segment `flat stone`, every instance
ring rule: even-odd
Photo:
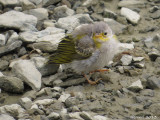
[[[30,98],[26,97],[20,99],[20,104],[26,109],[30,109],[32,105],[32,102]]]
[[[152,15],[150,17],[154,19],[159,19],[160,17],[160,10],[155,11],[157,12],[152,13]]]
[[[21,0],[21,5],[23,10],[27,10],[36,8],[36,6],[31,2],[29,1],[31,0]]]
[[[158,58],[156,57],[160,57],[160,54],[158,50],[153,48],[148,54],[151,60],[154,61]]]
[[[133,57],[133,61],[136,62],[140,62],[145,58],[143,57]]]
[[[0,34],[0,46],[4,46],[6,42],[5,36],[2,34]]]
[[[119,23],[112,19],[108,18],[104,18],[104,20],[111,28],[113,32],[113,33],[117,34],[121,34],[122,33],[127,29],[127,26]]]
[[[16,6],[20,5],[20,2],[17,0],[0,0],[0,2],[4,7],[8,6],[6,7],[13,6],[11,7]]]
[[[0,60],[0,71],[3,71],[7,69],[9,64],[9,62],[5,60]]]
[[[60,18],[74,15],[75,12],[73,12],[75,11],[69,8],[65,5],[61,5],[63,6],[56,7],[53,12],[53,15],[55,19],[59,19]]]
[[[35,18],[36,16],[38,20],[43,20],[48,19],[48,13],[47,9],[43,8],[37,8],[35,9],[31,9],[24,11],[24,13],[35,16]]]
[[[0,15],[0,28],[10,28],[17,29],[21,31],[33,30],[34,32],[36,29],[35,27],[37,23],[37,18],[31,15],[28,15],[21,12],[15,11],[10,11],[8,12],[7,12],[3,14]]]
[[[118,4],[118,7],[139,7],[140,5],[140,8],[143,4],[144,6],[144,0],[122,0],[124,1],[120,1]]]
[[[44,0],[43,3],[44,8],[45,7],[50,5],[55,4],[61,1],[62,0]]]
[[[122,63],[122,65],[127,65],[131,64],[132,60],[132,56],[128,55],[123,55],[121,59],[120,60]]]
[[[65,94],[62,94],[58,100],[62,102],[65,102],[67,98],[68,98],[72,95],[68,94],[64,93]]]
[[[49,105],[53,103],[55,101],[52,99],[44,99],[42,100],[37,100],[33,102],[33,104],[44,105]]]
[[[7,92],[16,93],[22,93],[24,89],[24,86],[22,80],[18,78],[14,77],[5,76],[1,76],[0,79],[0,88],[5,91]]]
[[[140,15],[139,14],[135,12],[130,9],[126,8],[122,7],[124,8],[121,8],[121,15],[126,17],[132,24],[137,24],[140,19]]]
[[[117,14],[110,10],[106,8],[105,10],[104,8],[103,15],[104,17],[116,19],[117,18]]]
[[[80,113],[80,117],[81,117],[85,120],[92,120],[92,118],[90,114],[84,111]]]
[[[144,68],[145,64],[142,62],[138,62],[140,63],[134,63],[134,65],[138,68]]]
[[[160,88],[160,77],[152,76],[147,79],[148,87],[152,88],[153,89]]]
[[[8,45],[0,47],[0,56],[2,56],[16,49],[17,48],[18,48],[22,45],[22,41],[16,41]]]
[[[143,89],[143,84],[142,86],[141,80],[138,80],[134,82],[127,88],[130,90],[135,92],[139,91]]]
[[[59,120],[60,116],[61,115],[55,112],[51,112],[47,117],[51,120]]]
[[[11,116],[18,118],[16,117],[21,116],[25,114],[25,111],[20,105],[16,104],[12,104],[10,105],[5,105],[1,107],[0,108],[0,113],[4,113],[5,115],[7,113],[13,115]]]
[[[16,61],[16,63],[12,66],[12,70],[16,75],[18,77],[21,79],[35,90],[39,90],[41,87],[41,74],[36,68],[34,64],[29,60],[20,60]]]
[[[0,114],[0,120],[15,120],[13,117],[7,114]]]
[[[108,118],[100,115],[97,115],[93,117],[94,119],[95,120],[110,120]]]

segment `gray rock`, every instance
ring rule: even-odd
[[[4,46],[6,42],[5,36],[2,34],[0,34],[0,46]]]
[[[20,105],[16,104],[13,104],[9,105],[5,105],[0,107],[0,113],[2,113],[6,114],[7,113],[16,118],[20,116],[23,116],[25,113],[25,111]]]
[[[114,33],[117,34],[123,33],[127,28],[127,26],[119,23],[112,19],[108,18],[104,18],[104,20],[111,28]]]
[[[27,60],[18,60],[20,61],[16,61],[16,62],[12,67],[12,71],[21,79],[35,90],[39,90],[41,87],[41,73],[37,70],[35,66],[31,61]]]
[[[145,1],[143,0],[123,0],[118,3],[118,7],[142,7],[143,4],[144,6]]]
[[[7,92],[16,93],[22,93],[24,89],[24,86],[22,80],[18,79],[20,78],[5,76],[1,76],[0,79],[0,88],[3,88],[1,89]]]
[[[134,65],[138,68],[144,68],[145,64],[142,62],[138,62],[140,63],[134,63]]]
[[[20,4],[19,0],[0,0],[0,3],[5,7],[13,6],[11,7],[16,6],[20,5]]]
[[[145,58],[143,57],[133,57],[133,61],[136,62],[140,62]]]
[[[93,13],[92,15],[91,13],[91,18],[95,21],[103,21],[104,19],[102,15],[100,14]]]
[[[77,15],[78,14],[82,14],[89,13],[88,9],[86,8],[88,7],[77,7],[76,10]]]
[[[7,12],[3,14],[0,15],[0,27],[2,28],[6,27],[4,28],[10,28],[17,29],[21,31],[33,30],[34,32],[36,29],[35,27],[37,23],[37,18],[31,15],[28,15],[21,12],[15,11],[10,11],[8,12]]]
[[[7,114],[0,114],[0,120],[15,120],[13,117]]]
[[[160,17],[160,10],[155,11],[157,12],[152,13],[150,17],[154,19],[159,19]]]
[[[0,60],[0,71],[3,71],[7,69],[9,64],[9,62],[5,60]]]
[[[158,50],[153,48],[148,54],[151,60],[154,61],[155,61],[157,57],[160,57],[160,54]]]
[[[21,5],[23,10],[33,9],[37,7],[33,4],[33,3],[28,0],[21,0]]]
[[[53,99],[44,99],[42,100],[37,100],[33,102],[33,105],[36,104],[39,105],[49,105],[55,102],[54,101]],[[32,105],[32,109],[33,107]]]
[[[32,105],[32,102],[30,98],[26,97],[20,99],[20,104],[26,109],[30,109]]]
[[[148,89],[143,89],[145,90],[141,90],[140,93],[141,95],[146,96],[154,97],[155,95],[155,94],[154,90]]]
[[[85,120],[93,120],[90,114],[84,111],[80,113],[80,117],[81,117]]]
[[[28,0],[31,2],[35,4],[36,5],[40,5],[38,4],[42,3],[42,0]]]
[[[134,82],[127,88],[130,90],[134,92],[135,92],[139,91],[143,89],[143,84],[142,86],[141,80],[138,80]]]
[[[132,60],[133,57],[129,55],[123,55],[121,59],[120,60],[122,63],[122,65],[127,65],[131,64]]]
[[[149,109],[151,113],[154,113],[154,117],[153,115],[154,119],[155,119],[159,118],[157,117],[160,116],[160,111],[159,113],[160,107],[160,103],[155,103],[151,105],[148,109]]]
[[[48,19],[48,13],[47,9],[43,8],[37,8],[35,9],[31,9],[24,11],[24,13],[35,16],[35,18],[36,16],[38,20],[43,20]]]
[[[153,38],[151,37],[149,37],[144,40],[144,45],[148,48],[152,48],[154,46],[153,42]]]
[[[99,115],[97,115],[93,117],[94,119],[95,120],[111,120],[107,118],[107,117]]]
[[[77,97],[70,97],[66,99],[65,104],[67,108],[68,106],[68,108],[79,104],[79,100],[77,99],[75,98]]]
[[[140,19],[140,15],[137,13],[127,8],[123,8],[125,7],[121,8],[121,15],[126,17],[128,21],[129,20],[132,24],[137,24]]]
[[[26,54],[27,54],[27,52],[25,48],[26,47],[23,47],[19,49],[18,52],[18,56],[22,56]]]
[[[16,49],[17,48],[18,48],[22,45],[22,41],[16,41],[8,45],[1,47],[0,48],[0,56],[2,56]]]
[[[160,88],[160,77],[152,76],[147,79],[148,87],[153,89]]]
[[[50,5],[55,4],[61,1],[62,0],[43,0],[43,6],[45,6],[45,7]]]
[[[103,15],[104,17],[116,19],[117,18],[117,14],[110,10],[106,8],[105,10],[104,8]]]
[[[160,9],[158,6],[154,6],[150,8],[149,11],[149,12],[153,13]]]
[[[124,69],[123,66],[118,66],[118,70],[120,73],[124,73]]]
[[[22,12],[23,11],[22,7],[14,7],[14,10],[17,11]]]
[[[16,41],[18,41],[19,37],[19,35],[15,32],[14,31],[7,41],[7,44],[10,44]]]
[[[55,112],[51,112],[47,117],[50,119],[48,120],[59,120],[60,116],[59,114]]]
[[[75,11],[69,8],[65,5],[61,5],[63,6],[56,7],[53,12],[53,15],[55,19],[59,19],[60,18],[74,15],[75,12],[73,12]]]
[[[58,100],[61,102],[65,102],[70,96],[70,94],[63,93]]]
[[[87,0],[83,2],[82,5],[83,6],[89,7],[90,6],[98,4],[98,0]]]

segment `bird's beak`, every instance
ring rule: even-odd
[[[101,34],[96,35],[95,36],[94,35],[95,39],[100,39],[98,40],[106,41],[110,39],[105,35]]]

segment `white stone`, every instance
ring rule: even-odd
[[[55,87],[51,89],[58,92],[60,92],[62,91],[62,88],[60,87]]]
[[[145,64],[141,62],[137,63],[134,63],[135,66],[139,68],[144,68]]]
[[[0,120],[15,120],[13,117],[7,114],[0,114]]]
[[[56,120],[60,118],[60,115],[59,114],[55,112],[51,112],[47,117],[50,119]]]
[[[72,95],[64,93],[63,93],[58,100],[62,102],[65,102],[67,98],[68,98]]]
[[[34,16],[37,17],[38,20],[41,20],[48,19],[48,10],[44,8],[35,8],[37,9],[32,9],[24,11],[24,13],[26,13]]]
[[[133,57],[133,61],[135,62],[139,62],[143,60],[145,58],[143,57]]]
[[[122,63],[122,65],[129,65],[132,61],[132,56],[128,55],[123,55],[121,59],[120,60]]]
[[[80,120],[85,120],[80,117],[80,112],[71,112],[73,113],[69,113],[69,117],[72,118]]]
[[[37,104],[33,104],[31,107],[31,109],[39,109]]]
[[[45,105],[49,105],[53,103],[54,102],[53,99],[45,99],[41,100],[37,100],[32,104]]]
[[[97,115],[93,117],[94,119],[95,120],[111,120],[105,117],[100,115]]]
[[[19,38],[19,36],[15,31],[10,37],[7,42],[7,44],[13,43],[14,42],[18,40]]]
[[[31,108],[32,104],[32,102],[30,98],[26,97],[20,99],[20,104],[26,109],[27,109]]]
[[[80,113],[80,115],[83,119],[92,120],[92,118],[90,114],[84,111]]]
[[[135,12],[130,9],[126,8],[122,7],[124,8],[121,8],[121,15],[127,18],[127,21],[128,19],[131,23],[136,24],[137,24],[140,19],[140,15],[139,14]]]
[[[37,23],[37,18],[34,16],[25,14],[21,12],[15,11],[10,11],[8,12],[7,12],[3,14],[0,15],[0,26],[4,28],[4,27],[7,28],[13,28],[18,29],[22,31],[32,30],[35,31],[36,29],[35,27]]]
[[[0,72],[0,77],[3,76],[4,76],[2,72]]]
[[[143,89],[143,86],[141,80],[138,80],[134,82],[127,88],[132,90],[134,91],[141,90]]]
[[[12,70],[16,75],[30,86],[33,88],[31,89],[38,90],[41,88],[41,73],[38,71],[33,63],[34,62],[32,62],[29,60],[19,60],[16,62],[15,63],[12,68]]]
[[[20,0],[0,0],[0,3],[4,6],[18,6],[20,4],[19,1]]]
[[[55,25],[54,21],[52,20],[44,20],[43,24],[44,28],[50,27],[54,27]]]
[[[124,52],[122,51],[130,50],[134,49],[134,44],[130,43],[132,44],[128,43],[120,43],[119,46],[119,52]]]
[[[33,61],[36,67],[37,68],[41,68],[45,65],[47,61],[46,58],[42,57],[33,57],[32,56],[31,61]]]
[[[17,114],[17,116],[24,114],[25,114],[25,111],[20,105],[16,104],[13,104],[9,105],[5,105],[1,107],[0,108],[0,113],[4,113],[13,114]]]
[[[125,7],[134,6],[135,7],[144,5],[146,1],[144,0],[123,0],[118,3],[118,7]]]
[[[6,42],[5,36],[2,34],[0,34],[0,46],[4,46]]]

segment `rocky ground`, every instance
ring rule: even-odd
[[[160,0],[0,0],[0,75],[0,120],[85,120],[131,120],[160,119],[160,34]],[[68,70],[69,71],[63,71],[56,65],[46,65],[47,57],[57,49],[57,45],[66,34],[71,32],[78,26],[85,23],[91,23],[97,21],[105,21],[112,29],[121,43],[124,51],[127,51],[128,54],[121,54],[117,55],[109,66],[105,67],[110,69],[110,72],[96,73],[89,77],[93,80],[98,78],[102,78],[102,81],[98,84],[93,86],[87,83],[83,76],[77,75]]]

